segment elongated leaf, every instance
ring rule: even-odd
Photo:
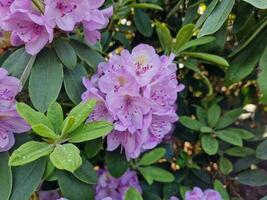
[[[255,170],[247,171],[240,173],[236,178],[237,182],[242,183],[240,184],[248,185],[254,187],[264,186],[267,185],[267,175],[265,171],[258,169],[260,170]]]
[[[125,200],[143,200],[143,199],[140,193],[138,191],[137,192],[135,188],[131,187],[131,189],[130,187],[126,193]]]
[[[170,32],[166,24],[156,21],[155,23],[156,27],[156,31],[159,38],[159,40],[163,49],[165,52],[166,53],[170,53],[171,47],[172,49],[172,37]]]
[[[184,26],[179,30],[179,31],[176,36],[176,41],[173,48],[174,53],[180,52],[179,51],[183,45],[184,45],[191,39],[193,35],[194,27],[195,27],[194,24],[188,24]]]
[[[224,1],[220,1],[220,2],[212,12],[203,25],[198,35],[198,37],[201,37],[205,35],[209,35],[214,33],[219,30],[222,25],[223,25],[231,11],[234,5],[235,1],[231,0],[222,0]]]
[[[46,159],[41,159],[34,161],[34,162],[21,167],[18,167],[12,168],[13,178],[13,186],[11,195],[9,200],[29,200],[33,192],[36,191],[42,180],[42,177],[45,169],[46,163]]]
[[[97,174],[92,165],[90,162],[84,159],[83,158],[83,162],[80,168],[77,169],[73,174],[76,178],[83,182],[87,184],[96,184],[98,179]]]
[[[219,56],[211,54],[206,53],[190,52],[182,52],[182,55],[186,55],[190,57],[199,59],[207,61],[218,65],[224,67],[229,67],[229,63],[223,58]]]
[[[126,159],[124,155],[119,151],[118,150],[116,151],[110,152],[106,152],[105,159],[107,167],[108,170],[110,174],[114,177],[119,177],[123,175],[128,168],[128,164]]]
[[[44,49],[37,57],[32,70],[29,83],[29,91],[31,100],[35,108],[42,112],[45,112],[50,104],[56,100],[59,94],[62,85],[63,79],[63,67],[56,54],[53,49]]]
[[[267,75],[267,47],[266,47],[261,57],[259,64],[259,69],[260,71],[258,75],[258,82],[260,90],[262,94],[262,96],[261,101],[265,104],[267,104],[267,83],[266,79]]]
[[[89,200],[94,199],[94,193],[91,187],[87,184],[80,181],[72,175],[72,174],[65,171],[57,170],[57,177],[60,188],[60,190],[65,198],[67,198],[71,200]]]
[[[87,76],[87,72],[83,66],[79,64],[80,65],[77,65],[75,69],[71,70],[68,70],[68,69],[64,71],[64,86],[68,96],[73,103],[77,104],[81,102],[81,95],[85,90],[85,88],[82,83],[82,78]]]
[[[219,165],[221,172],[225,175],[227,175],[233,171],[233,166],[230,160],[224,157],[221,157],[219,161]]]
[[[54,146],[49,144],[42,142],[31,141],[24,144],[14,151],[11,156],[9,160],[9,165],[14,166],[19,166],[24,165],[28,163],[32,162],[42,157],[49,155],[53,150]]]
[[[64,119],[63,112],[62,108],[60,104],[56,102],[53,103],[48,106],[47,116],[52,124],[53,124],[53,127],[56,134],[59,134],[62,129],[63,121]]]
[[[251,4],[252,5],[260,9],[267,9],[267,2],[264,0],[242,0],[244,1]]]
[[[220,0],[212,0],[212,1],[208,6],[204,13],[198,20],[196,23],[196,27],[198,28],[202,26],[202,25],[210,15],[212,13],[219,1]]]
[[[140,159],[139,164],[140,165],[141,165],[145,166],[150,165],[154,163],[160,159],[165,155],[166,151],[164,148],[157,148],[147,153]]]
[[[78,169],[81,165],[82,163],[82,159],[80,156],[80,151],[75,145],[71,144],[64,144],[62,145],[57,145],[53,152],[50,155],[50,159],[54,166],[59,169],[68,171],[73,172]]]
[[[226,130],[217,131],[216,133],[217,137],[226,142],[234,145],[239,146],[241,147],[243,144],[242,138],[237,134],[236,133],[236,132],[226,129]]]
[[[186,116],[182,116],[179,121],[181,124],[188,128],[196,131],[200,131],[201,127],[206,126],[204,125],[200,122],[199,121]]]
[[[32,126],[36,125],[37,124],[43,124],[47,126],[48,128],[53,129],[53,126],[47,117],[42,113],[36,111],[26,104],[24,103],[17,103],[16,105],[16,109],[17,111],[20,115],[26,122]]]
[[[208,109],[207,116],[208,122],[210,126],[211,127],[215,127],[220,117],[221,111],[221,109],[219,105],[218,104],[214,104]]]
[[[188,49],[192,47],[203,45],[213,42],[216,38],[211,36],[205,36],[207,37],[203,37],[189,41],[182,46],[179,51],[180,52]]]
[[[35,124],[37,125],[33,125],[32,128],[35,133],[43,137],[48,138],[55,140],[58,139],[58,135],[57,135],[50,129],[46,126],[42,124]]]
[[[11,168],[8,164],[9,156],[8,152],[4,152],[6,153],[0,153],[0,193],[1,199],[5,200],[9,200],[10,194],[11,196],[12,184],[12,173]]]
[[[256,136],[251,132],[248,131],[248,130],[236,128],[228,128],[227,130],[233,131],[234,132],[238,135],[244,140],[248,140],[253,138],[254,137]]]
[[[234,123],[242,113],[243,111],[243,109],[241,108],[237,108],[239,109],[236,109],[226,112],[220,119],[216,127],[216,129],[221,129],[226,127]]]
[[[224,200],[230,200],[230,199],[229,195],[227,191],[224,187],[224,186],[220,181],[216,179],[214,182],[214,189],[219,192],[223,199]]]
[[[86,155],[87,158],[89,159],[95,157],[103,148],[103,144],[104,140],[101,138],[99,138],[94,140],[88,141],[85,143],[85,147],[84,151]]]
[[[112,131],[113,127],[112,123],[101,121],[98,122],[92,122],[85,124],[81,126],[73,132],[71,134],[69,137],[68,141],[72,143],[78,143],[87,141],[95,139],[106,136],[106,135]]]
[[[253,154],[254,152],[254,150],[250,148],[246,147],[234,147],[227,149],[225,152],[226,154],[237,157],[245,157]]]
[[[74,69],[76,67],[77,63],[77,57],[75,51],[72,46],[71,46],[67,40],[61,38],[57,38],[54,43],[55,49],[58,56],[64,65],[70,69]]]
[[[218,151],[219,147],[219,143],[218,140],[210,135],[204,135],[201,139],[201,144],[204,151],[209,155],[215,155]]]
[[[9,73],[10,74],[15,77],[20,78],[24,71],[31,58],[31,54],[30,56],[25,50],[25,48],[21,48],[15,51],[10,55],[9,56],[2,65]]]
[[[134,17],[134,21],[137,29],[140,33],[146,37],[150,37],[152,35],[153,31],[151,24],[150,18],[143,10],[139,9],[135,9]]]
[[[258,146],[256,150],[256,154],[257,158],[259,158],[263,160],[267,160],[267,140],[264,141]]]
[[[148,9],[159,10],[163,10],[163,8],[156,4],[150,3],[133,3],[129,5],[134,8]]]
[[[174,176],[169,172],[161,168],[152,166],[148,166],[150,167],[141,168],[139,169],[143,169],[142,172],[143,173],[147,174],[147,176],[151,177],[155,181],[167,183],[175,181],[174,180]]]
[[[72,40],[71,43],[71,44],[79,58],[84,61],[90,66],[95,69],[98,65],[99,63],[105,61],[103,57],[99,53],[92,49],[88,46],[87,45],[76,40]]]

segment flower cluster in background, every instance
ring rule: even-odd
[[[98,183],[96,187],[96,193],[95,200],[104,200],[102,199],[109,200],[124,200],[125,195],[129,188],[132,187],[136,189],[137,191],[142,192],[138,179],[136,172],[128,170],[119,178],[115,178],[110,175],[107,170],[101,169],[103,170],[99,170],[99,178]]]
[[[13,77],[7,76],[7,72],[4,68],[0,68],[0,152],[8,151],[14,144],[14,137],[13,133],[21,133],[26,132],[30,130],[30,128],[26,123],[18,114],[15,107],[16,102],[15,97],[21,89],[21,85],[19,80],[17,78]]]
[[[60,31],[70,32],[74,30],[76,25],[83,24],[85,37],[89,43],[95,43],[101,36],[99,30],[105,27],[108,23],[108,18],[112,15],[113,11],[112,7],[101,10],[99,9],[105,1],[103,0],[52,0],[36,1],[44,5],[44,9],[35,6],[35,4],[30,0],[0,0],[0,29],[12,32],[11,37],[11,45],[17,46],[25,44],[26,50],[29,54],[34,55],[38,53],[46,44],[51,43],[54,37],[54,31],[57,27]]]
[[[85,79],[84,81],[87,91],[83,93],[82,97],[83,101],[89,98],[93,98],[97,100],[97,105],[94,111],[89,118],[89,120],[107,120],[115,123],[115,130],[107,136],[108,150],[113,151],[121,145],[124,148],[127,158],[137,158],[143,150],[151,149],[158,145],[167,134],[169,134],[172,128],[172,124],[178,120],[175,103],[177,98],[177,93],[183,90],[184,86],[178,83],[176,75],[177,67],[173,62],[174,56],[159,56],[153,47],[145,44],[141,44],[133,49],[131,53],[127,50],[123,50],[120,55],[113,55],[108,62],[99,64],[97,74],[92,77],[91,80]]]
[[[186,192],[185,196],[185,200],[223,200],[220,194],[216,191],[212,189],[208,189],[203,192],[199,187],[194,187],[192,191],[190,191]],[[180,200],[176,197],[171,197],[170,200]]]

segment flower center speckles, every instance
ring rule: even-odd
[[[42,32],[43,28],[43,27],[37,24],[33,24],[33,29],[35,33],[36,34],[40,34]]]
[[[61,15],[61,17],[63,17],[67,14],[73,12],[77,7],[77,5],[76,4],[64,1],[63,2],[61,1],[56,3],[56,8],[60,11]]]
[[[9,7],[14,1],[15,0],[0,0],[0,7]]]
[[[10,90],[6,89],[2,89],[1,91],[0,89],[0,100],[5,100],[9,101],[13,99],[12,92]]]
[[[137,73],[135,74],[139,75],[144,74],[149,70],[153,68],[153,66],[148,64],[143,66],[141,63],[137,62],[135,65],[137,70]]]

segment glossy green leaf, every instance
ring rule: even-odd
[[[46,126],[42,124],[35,124],[37,125],[33,125],[32,128],[35,133],[45,138],[49,138],[54,140],[58,139],[58,135],[57,135],[50,129]]]
[[[164,148],[157,148],[155,149],[154,149],[149,152],[144,154],[144,155],[140,160],[138,163],[140,165],[147,166],[152,164],[156,162],[160,159],[165,155],[166,151]]]
[[[178,32],[176,36],[176,41],[173,47],[174,54],[175,53],[179,52],[179,50],[192,38],[193,34],[193,33],[195,26],[194,24],[188,24],[184,26],[183,26]]]
[[[224,1],[220,1],[219,3],[209,16],[203,25],[198,35],[198,37],[202,37],[203,36],[212,34],[219,30],[222,25],[223,25],[231,11],[234,5],[235,1],[231,0],[222,0]]]
[[[12,173],[11,168],[8,164],[9,156],[8,152],[4,152],[0,153],[0,193],[1,199],[5,200],[9,200],[10,194],[11,196],[12,184],[13,184],[12,177]]]
[[[187,116],[182,116],[179,121],[182,125],[188,128],[196,131],[200,131],[201,127],[206,126],[204,125],[200,122],[197,120],[191,118]]]
[[[225,175],[227,175],[233,171],[233,167],[232,162],[228,159],[224,157],[221,157],[219,161],[219,163],[220,171]]]
[[[206,135],[202,136],[201,140],[201,144],[204,151],[209,155],[215,155],[218,151],[219,147],[219,143],[218,140],[210,135]]]
[[[70,45],[68,40],[61,38],[57,38],[54,43],[54,45],[57,55],[60,59],[63,64],[70,69],[74,69],[76,67],[77,63],[77,57],[75,51],[71,45]]]
[[[242,0],[244,1],[251,4],[252,5],[260,9],[267,9],[267,2],[264,0]]]
[[[156,27],[156,31],[160,42],[162,47],[165,52],[166,53],[170,53],[170,51],[172,47],[172,37],[170,31],[167,26],[166,24],[156,21],[155,23]]]
[[[68,69],[64,71],[64,86],[68,96],[73,103],[78,104],[81,102],[81,96],[84,91],[85,91],[85,87],[83,86],[82,81],[83,77],[87,77],[87,72],[85,68],[81,65],[79,64],[74,68],[76,69],[70,70]]]
[[[13,178],[13,186],[11,195],[9,200],[29,200],[33,192],[35,192],[42,181],[42,177],[45,169],[46,163],[46,159],[40,159],[21,167],[18,167],[12,168]]]
[[[202,16],[201,14],[201,16],[196,23],[196,27],[198,28],[202,26],[203,24],[211,14],[215,8],[219,1],[220,0],[212,0],[212,1],[208,6],[203,14]]]
[[[194,47],[207,44],[213,42],[216,38],[211,36],[207,36],[205,37],[204,37],[196,39],[189,41],[182,46],[179,51],[180,52],[188,49]]]
[[[126,159],[124,155],[120,151],[116,150],[117,151],[110,152],[106,152],[105,159],[105,163],[106,161],[107,168],[110,174],[114,177],[119,177],[123,175],[128,168],[128,164]]]
[[[221,113],[221,109],[219,105],[218,104],[214,104],[208,109],[207,113],[207,117],[208,123],[210,126],[211,127],[215,127],[217,123],[219,120]]]
[[[69,135],[68,134],[72,128],[76,120],[74,120],[76,119],[72,116],[69,117],[64,120],[63,128],[61,134],[61,138],[65,138]]]
[[[267,160],[267,140],[264,141],[258,146],[256,150],[256,154],[257,158],[259,158],[263,160]]]
[[[71,144],[64,144],[62,145],[57,145],[53,152],[50,155],[50,159],[54,166],[59,169],[68,171],[73,172],[78,169],[81,165],[82,163],[82,159],[80,155],[80,151],[75,145]]]
[[[163,10],[163,8],[156,4],[150,3],[133,3],[129,5],[134,8],[148,9],[159,10]]]
[[[229,128],[226,130],[232,131],[236,133],[238,135],[244,140],[248,140],[253,138],[254,137],[256,136],[251,132],[248,131],[248,130],[237,128]]]
[[[88,141],[85,143],[85,147],[84,151],[87,158],[89,159],[95,157],[103,148],[103,144],[104,140],[101,138],[97,138],[99,139],[93,139],[95,140]]]
[[[234,145],[239,146],[241,147],[243,144],[242,138],[237,134],[235,133],[237,132],[227,129],[219,131],[216,132],[217,137],[226,142]]]
[[[63,67],[54,50],[52,49],[45,49],[40,53],[39,53],[34,64],[30,78],[29,83],[29,92],[31,100],[35,108],[42,112],[45,112],[50,104],[56,100],[60,92],[63,81]]]
[[[150,37],[153,33],[153,31],[150,18],[143,10],[139,9],[135,9],[134,16],[134,22],[138,31],[143,35],[146,37]]]
[[[52,124],[54,129],[53,129],[57,135],[58,134],[61,132],[63,124],[64,117],[62,108],[60,104],[56,102],[54,102],[48,106],[47,116]]]
[[[147,166],[149,167],[143,167],[139,169],[142,174],[145,177],[150,177],[154,181],[167,183],[175,181],[174,180],[174,175],[169,172],[161,168],[152,166]]]
[[[19,166],[24,165],[28,163],[32,162],[40,158],[48,155],[52,152],[54,148],[53,145],[48,144],[43,142],[30,141],[22,145],[17,149],[13,152],[9,160],[9,165],[14,166]]]
[[[130,187],[126,193],[125,198],[125,200],[143,200],[142,196],[141,195],[135,188],[131,187]]]
[[[256,170],[246,171],[239,174],[236,178],[237,182],[242,183],[240,184],[248,185],[254,187],[258,187],[267,185],[267,176],[266,172],[260,169]]]
[[[216,126],[216,129],[221,129],[229,126],[234,123],[243,112],[243,109],[242,108],[239,108],[229,111],[222,115],[222,116],[219,120],[219,121]]]
[[[254,154],[254,150],[250,148],[246,147],[234,147],[230,148],[226,150],[225,149],[225,153],[231,156],[240,157],[244,157]]]
[[[261,101],[265,104],[267,104],[267,83],[266,79],[267,75],[267,47],[266,47],[261,57],[259,64],[259,69],[260,71],[258,75],[258,82],[259,88],[262,94],[262,96]]]
[[[109,133],[113,130],[113,124],[109,122],[101,121],[97,121],[99,122],[92,122],[82,125],[73,132],[70,135],[68,141],[72,143],[78,143],[87,141],[95,139],[106,136]]]
[[[214,181],[214,189],[219,192],[223,199],[224,200],[230,200],[229,194],[228,193],[223,184],[217,179]]]
[[[97,174],[92,165],[90,162],[84,159],[83,158],[83,162],[80,168],[77,169],[73,174],[76,178],[83,182],[87,184],[96,184],[98,180],[98,178]]]

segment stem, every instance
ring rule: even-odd
[[[44,14],[44,7],[43,3],[39,0],[32,0],[33,3],[39,11],[43,14]]]

